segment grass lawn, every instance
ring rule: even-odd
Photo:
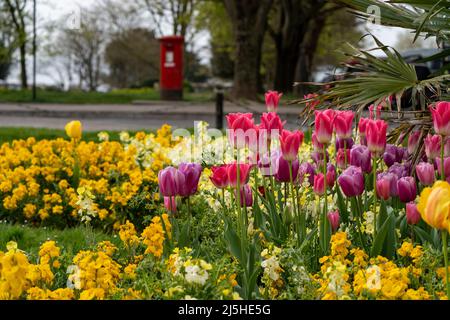
[[[18,248],[34,255],[37,255],[40,245],[47,240],[55,240],[60,247],[65,249],[70,254],[75,254],[81,250],[89,248],[92,240],[96,243],[103,241],[108,240],[117,245],[120,243],[120,239],[116,236],[108,235],[97,230],[92,231],[83,226],[81,226],[64,230],[58,230],[46,227],[34,228],[18,225],[12,225],[5,223],[0,223],[0,251],[4,251],[8,242],[13,241],[17,242]]]
[[[153,89],[150,88],[146,89],[132,89],[116,90],[107,93],[95,92],[72,91],[67,92],[44,90],[37,90],[37,100],[34,102],[43,103],[76,104],[128,104],[138,100],[146,100],[155,101],[160,100],[159,92]],[[32,102],[32,94],[31,90],[10,90],[0,89],[0,103],[28,103]],[[202,102],[211,101],[214,97],[212,93],[185,93],[185,100],[188,101]]]

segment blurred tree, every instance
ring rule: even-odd
[[[63,52],[70,56],[74,68],[78,75],[79,85],[80,88],[86,88],[90,91],[95,91],[100,84],[101,76],[102,59],[105,43],[107,40],[105,28],[107,28],[98,17],[100,15],[99,8],[93,8],[91,11],[85,10],[81,18],[79,29],[63,29],[58,40],[58,45],[66,48]]]
[[[27,5],[27,0],[0,0],[0,10],[5,13],[8,13],[5,16],[14,29],[14,46],[19,49],[19,55],[21,75],[21,82],[22,88],[27,88],[28,86],[27,70],[26,65],[26,59],[27,51],[26,53],[27,41],[27,33],[26,29],[28,20]]]
[[[313,61],[319,40],[321,34],[328,16],[329,16],[339,8],[325,0],[276,0],[270,16],[268,31],[275,44],[276,53],[276,57],[274,77],[274,88],[279,91],[288,92],[293,91],[293,85],[295,81],[305,82],[309,81],[312,73],[313,65]],[[303,87],[299,87],[300,91]]]
[[[234,85],[234,96],[247,99],[256,99],[262,88],[260,73],[262,48],[265,34],[267,27],[267,21],[268,15],[274,0],[248,0],[244,1],[238,0],[223,0],[225,5],[226,10],[231,21],[235,43]]]
[[[4,80],[8,77],[10,68],[12,61],[12,54],[14,49],[13,44],[13,31],[11,26],[6,18],[6,13],[1,11],[0,12],[0,80]]]
[[[159,43],[154,33],[146,29],[140,28],[124,31],[114,36],[111,41],[107,44],[105,51],[105,62],[109,67],[109,74],[106,78],[106,82],[112,86],[120,88],[136,87],[140,87],[151,84],[158,81],[159,77]]]
[[[232,34],[233,29],[223,2],[221,1],[205,1],[198,4],[198,12],[195,25],[197,30],[204,30],[209,32],[210,38],[211,64],[211,70],[213,76],[225,79],[233,79],[234,75],[234,55],[235,49],[234,38]]]

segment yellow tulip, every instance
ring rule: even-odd
[[[65,127],[65,130],[67,134],[70,138],[78,140],[81,139],[82,133],[82,125],[80,121],[72,121],[68,123],[67,123]]]
[[[437,181],[432,188],[425,188],[421,194],[418,209],[424,221],[431,226],[437,229],[450,231],[450,184],[444,181]]]

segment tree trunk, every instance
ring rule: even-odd
[[[235,97],[253,100],[257,99],[259,93],[262,87],[261,84],[260,71],[262,46],[267,26],[267,17],[272,4],[273,0],[248,0],[244,1],[238,0],[224,0],[227,11],[233,23],[236,48],[235,56],[234,89],[233,93]]]
[[[22,89],[27,89],[28,87],[27,71],[26,64],[26,41],[21,41],[20,48],[20,59],[21,79],[21,83]]]

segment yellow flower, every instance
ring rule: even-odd
[[[68,123],[67,123],[65,127],[66,134],[71,138],[77,140],[81,139],[82,133],[82,125],[80,121],[72,121]]]
[[[437,229],[442,229],[450,231],[450,184],[444,181],[437,181],[432,188],[425,188],[421,194],[418,209],[424,221],[431,226]]]

